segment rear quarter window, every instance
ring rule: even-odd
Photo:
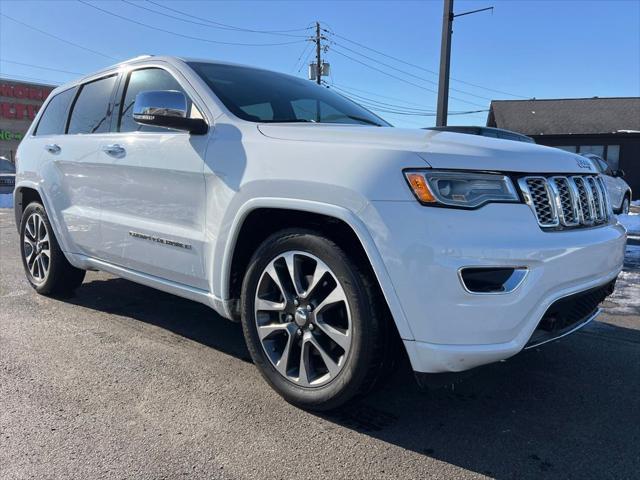
[[[63,134],[65,129],[69,107],[76,93],[77,88],[72,88],[55,95],[49,102],[43,113],[35,130],[34,135],[38,136],[43,135],[50,135]]]

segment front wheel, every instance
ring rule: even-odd
[[[57,294],[69,294],[81,284],[85,275],[85,271],[74,267],[69,263],[60,248],[43,205],[37,202],[32,202],[25,209],[22,216],[20,230],[21,255],[26,276],[31,286],[39,293],[44,295]]]
[[[625,215],[629,214],[630,208],[630,204],[629,197],[627,196],[625,196],[621,208],[621,214]]]
[[[382,311],[370,280],[333,241],[316,232],[288,230],[274,235],[267,239],[253,256],[243,283],[242,296],[242,321],[245,338],[254,362],[270,385],[290,403],[313,410],[326,410],[335,408],[371,387],[379,374],[383,355],[382,331],[383,326]]]

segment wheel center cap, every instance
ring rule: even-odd
[[[294,321],[299,327],[303,327],[307,324],[309,315],[309,313],[306,309],[300,308],[298,308],[295,313]]]

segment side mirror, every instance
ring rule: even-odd
[[[620,169],[613,171],[613,176],[616,177],[622,178],[626,175],[625,174],[624,170]]]
[[[208,128],[207,122],[200,118],[188,118],[187,103],[186,97],[182,92],[170,90],[164,91],[143,91],[137,94],[133,108],[133,120],[140,124],[170,128],[178,130],[187,131],[193,134],[203,134],[207,132]]]

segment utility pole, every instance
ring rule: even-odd
[[[449,86],[450,63],[451,47],[451,42],[453,18],[453,0],[444,0],[444,6],[442,30],[438,93],[438,98],[436,116],[436,126],[447,126]]]
[[[322,70],[321,53],[321,32],[320,23],[316,20],[316,36],[315,40],[316,46],[316,82],[319,86],[321,83]]]
[[[458,14],[453,14],[453,0],[444,0],[440,64],[439,76],[438,99],[436,115],[436,126],[446,126],[448,114],[449,82],[450,72],[451,41],[453,26],[453,20],[457,17],[485,11],[491,10],[495,7],[488,7],[465,12]]]

